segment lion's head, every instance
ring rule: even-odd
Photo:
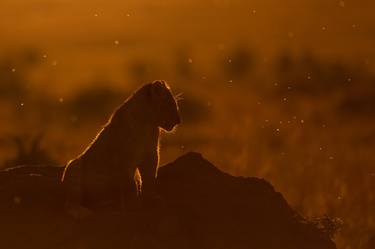
[[[171,131],[176,125],[180,124],[181,120],[179,114],[177,102],[171,91],[169,85],[164,81],[155,81],[149,85],[149,91],[151,104],[152,114],[157,125],[163,129],[167,131]]]

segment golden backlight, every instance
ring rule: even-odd
[[[290,204],[305,216],[312,217],[327,215],[343,220],[343,228],[335,237],[339,249],[370,249],[370,241],[375,239],[375,51],[373,45],[375,41],[375,2],[368,0],[289,0],[285,1],[269,0],[137,0],[126,1],[110,0],[0,0],[0,168],[29,163],[64,164],[81,152],[105,123],[112,111],[140,85],[158,79],[167,80],[176,95],[182,92],[179,102],[183,122],[174,134],[161,140],[161,164],[168,162],[187,151],[199,151],[223,170],[235,175],[263,177],[270,181],[286,198]]]

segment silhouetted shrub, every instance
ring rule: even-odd
[[[52,165],[57,165],[57,161],[52,158],[48,151],[44,149],[41,145],[43,139],[44,133],[39,133],[31,138],[29,145],[27,142],[28,140],[26,136],[15,135],[10,138],[11,142],[12,142],[16,149],[16,155],[12,158],[5,161],[4,166],[7,167],[11,167],[28,164],[29,165],[41,164]]]
[[[323,215],[325,216],[315,218],[312,220],[313,224],[315,224],[317,228],[326,234],[332,239],[333,239],[336,234],[341,230],[343,226],[343,222],[341,219],[337,218],[332,218],[327,215]]]

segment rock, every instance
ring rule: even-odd
[[[63,212],[64,194],[60,187],[59,181],[62,171],[62,167],[19,167],[0,172],[0,247],[5,248],[62,248],[66,249],[75,248],[128,248],[132,249],[171,248],[201,249],[238,248],[275,249],[285,248],[292,249],[336,249],[335,244],[324,233],[291,209],[281,194],[275,191],[271,184],[262,179],[254,178],[234,177],[222,172],[199,154],[190,152],[159,169],[157,184],[157,199],[130,205],[123,212],[115,211],[98,212],[93,216],[82,221],[74,220]]]

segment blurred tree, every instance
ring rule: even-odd
[[[11,167],[28,164],[38,164],[57,165],[57,161],[52,158],[48,151],[42,148],[41,144],[43,139],[44,133],[42,132],[32,137],[30,144],[28,145],[27,140],[28,142],[27,136],[15,135],[12,136],[8,139],[12,142],[16,149],[16,155],[12,158],[5,161],[4,164],[5,167]]]
[[[27,97],[27,92],[26,85],[28,81],[29,73],[37,64],[38,66],[41,57],[37,49],[31,48],[26,48],[22,50],[15,53],[11,53],[3,56],[3,57],[0,61],[0,98],[1,98],[7,101],[11,101],[18,102],[26,97]]]
[[[253,69],[255,65],[255,60],[253,55],[247,48],[241,47],[237,47],[230,55],[229,54],[223,63],[223,65],[224,71],[229,79],[242,79],[246,77]]]
[[[9,59],[4,58],[0,63],[0,98],[4,100],[11,101],[22,98],[25,94],[25,88],[24,84],[25,80],[25,76],[19,72],[17,70],[13,62]]]
[[[92,84],[92,86],[88,88],[80,90],[71,101],[67,101],[67,106],[69,115],[84,122],[88,122],[97,121],[104,122],[112,112],[116,106],[120,104],[124,99],[127,95],[120,91],[113,88],[110,83],[106,82],[97,82]]]
[[[141,84],[148,82],[150,79],[151,71],[150,67],[151,69],[150,63],[147,62],[143,60],[133,60],[128,66],[128,71],[130,78],[134,83],[132,83],[138,87]]]

